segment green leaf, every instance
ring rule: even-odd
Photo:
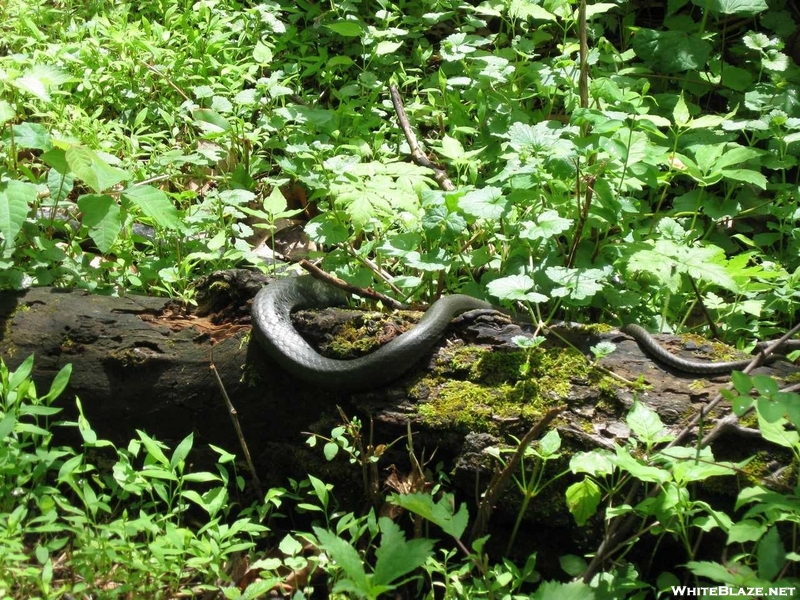
[[[737,581],[737,572],[729,570],[728,566],[718,562],[696,561],[689,561],[686,566],[689,570],[697,576],[708,579],[712,581],[734,585]]]
[[[612,473],[614,469],[614,464],[607,450],[592,450],[594,451],[583,452],[573,455],[570,460],[570,469],[573,474],[582,473],[587,473],[596,477],[601,477]]]
[[[539,585],[535,592],[530,595],[530,600],[594,600],[598,597],[593,588],[581,581],[572,581],[568,583],[564,583],[553,581],[547,581]]]
[[[114,198],[108,195],[86,194],[78,198],[78,206],[83,214],[83,222],[89,229],[89,235],[103,254],[108,253],[116,240],[122,227],[123,220],[119,206]]]
[[[351,20],[347,20],[328,24],[324,26],[337,34],[346,37],[360,37],[364,31],[363,27],[359,22]]]
[[[692,3],[704,10],[707,10],[713,13],[720,14],[729,14],[754,15],[768,9],[767,0],[692,0]]]
[[[535,285],[533,279],[526,275],[511,275],[491,281],[487,286],[488,292],[493,296],[501,300],[519,301],[523,301],[535,303],[541,303],[546,302],[548,298],[541,294],[532,291]]]
[[[8,386],[8,390],[11,391],[17,390],[29,377],[34,364],[34,355],[29,355],[15,371],[10,374]]]
[[[582,527],[595,513],[602,497],[602,492],[599,486],[591,479],[585,478],[581,481],[573,484],[568,487],[566,491],[566,500],[569,511],[573,516],[578,526]]]
[[[772,526],[766,534],[761,538],[757,549],[758,573],[760,577],[767,581],[773,580],[782,570],[786,562],[786,551],[781,540],[777,526]]]
[[[555,457],[561,446],[561,439],[557,429],[552,429],[537,443],[537,451],[542,458],[546,459]]]
[[[373,583],[377,585],[389,585],[422,565],[432,555],[434,542],[429,539],[416,539],[407,541],[399,526],[387,517],[380,517],[379,524],[382,535],[380,546],[375,552],[376,560]]]
[[[71,78],[57,68],[49,65],[35,65],[30,68],[21,76],[15,79],[8,80],[9,83],[17,88],[34,96],[44,102],[49,102],[51,89],[56,88]]]
[[[332,442],[328,442],[323,446],[323,451],[325,458],[329,461],[333,460],[338,453],[340,447],[336,443]]]
[[[767,178],[761,173],[753,170],[745,169],[725,169],[721,171],[723,177],[737,181],[751,184],[765,190],[768,182]]]
[[[767,532],[767,526],[753,519],[744,519],[733,523],[728,532],[726,545],[758,541]]]
[[[635,477],[645,482],[662,483],[666,482],[670,477],[667,472],[656,467],[647,466],[635,458],[630,455],[629,450],[618,445],[616,448],[616,454],[613,458],[616,465],[621,469],[625,470]]]
[[[5,100],[0,100],[0,126],[13,119],[16,117],[16,112],[10,104]]]
[[[521,223],[522,228],[518,237],[531,240],[548,239],[556,236],[567,230],[572,226],[573,220],[565,218],[559,216],[558,212],[554,210],[545,210],[537,217],[536,222],[526,221]]]
[[[800,435],[796,430],[787,428],[788,424],[786,420],[782,418],[774,418],[775,415],[763,415],[761,403],[757,403],[758,409],[758,413],[759,429],[762,436],[765,440],[786,448],[792,449],[800,445]],[[783,407],[776,403],[776,411],[782,415],[784,411]]]
[[[353,546],[330,531],[314,526],[313,530],[320,543],[319,545],[330,557],[348,576],[359,591],[365,595],[370,589],[362,558]]]
[[[149,185],[142,185],[125,189],[121,194],[140,208],[144,214],[151,218],[158,227],[182,232],[185,228],[180,218],[180,213],[163,191]]]
[[[125,171],[112,166],[96,152],[81,146],[73,146],[66,150],[66,160],[72,172],[94,191],[98,194],[123,181],[130,179],[130,175]]]
[[[711,50],[711,45],[700,37],[696,35],[690,35],[682,31],[659,31],[641,28],[637,31],[633,39],[633,48],[637,56],[647,63],[650,68],[657,72],[670,73],[689,71],[700,71],[704,68]]]
[[[72,363],[68,363],[61,369],[54,379],[47,394],[43,399],[50,401],[52,401],[59,397],[68,384],[72,371]]]
[[[557,286],[550,292],[552,297],[569,297],[575,300],[585,300],[592,297],[602,290],[604,286],[604,281],[610,277],[611,273],[610,269],[577,268],[573,269],[562,267],[549,267],[545,269],[546,276]]]
[[[218,133],[227,132],[232,130],[232,126],[227,119],[214,110],[206,108],[192,110],[192,115],[200,128],[209,133]]]
[[[453,509],[453,496],[449,494],[444,496],[436,503],[429,494],[419,493],[411,494],[393,494],[390,498],[391,502],[432,522],[441,527],[443,531],[457,539],[461,537],[468,523],[468,512],[465,504],[462,504],[457,513]]]
[[[675,124],[681,127],[686,126],[689,122],[691,117],[687,106],[684,99],[683,95],[682,93],[679,97],[673,110],[673,117]]]
[[[13,140],[15,145],[22,148],[36,149],[45,151],[50,150],[52,146],[50,132],[42,124],[24,122],[9,127],[8,131],[10,135],[4,135],[4,141],[9,141],[9,138],[13,136]]]
[[[8,435],[13,431],[17,420],[15,415],[10,412],[0,421],[0,440],[5,440]]]
[[[173,469],[178,468],[179,471],[182,471],[185,460],[191,450],[193,443],[193,434],[191,433],[181,441],[175,449],[170,460],[170,465]]]
[[[162,465],[169,466],[169,461],[164,453],[161,449],[164,445],[150,437],[143,431],[137,429],[136,431],[149,455]],[[170,478],[174,477],[170,472]]]
[[[36,187],[29,183],[11,179],[0,190],[0,231],[4,244],[4,255],[8,257],[15,246],[16,237],[20,230],[31,208],[37,200],[37,194]]]
[[[636,401],[626,417],[626,423],[637,436],[648,445],[659,443],[668,440],[670,436],[667,435],[663,423],[657,413],[639,401]]]

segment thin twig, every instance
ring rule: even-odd
[[[403,103],[398,90],[396,86],[392,85],[389,89],[391,98],[400,126],[403,131],[410,150],[412,158],[416,164],[427,168],[433,171],[434,178],[442,189],[446,191],[454,191],[456,188],[445,171],[431,162],[421,150],[404,109]]]
[[[302,267],[316,278],[320,279],[351,294],[381,302],[389,308],[401,310],[409,308],[408,306],[392,298],[378,292],[371,288],[363,288],[352,285],[326,272],[307,260],[303,259],[299,263]]]
[[[252,477],[255,488],[260,497],[264,495],[260,482],[239,422],[238,414],[229,397],[213,361],[213,350],[212,352],[212,361],[210,367],[216,379],[219,388],[225,402],[244,455],[245,460]]]

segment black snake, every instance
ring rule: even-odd
[[[457,294],[443,297],[433,304],[415,327],[399,336],[372,353],[352,360],[339,360],[323,357],[298,334],[291,321],[291,311],[302,308],[320,308],[346,304],[345,293],[329,284],[309,276],[301,276],[283,279],[265,286],[255,297],[252,307],[253,331],[259,343],[271,358],[286,370],[304,380],[325,387],[347,390],[360,390],[379,387],[399,377],[436,344],[455,315],[468,310],[493,308],[491,304],[469,296]],[[750,363],[750,359],[713,363],[682,358],[672,354],[662,347],[648,331],[638,325],[630,324],[621,328],[622,332],[634,338],[647,353],[660,362],[676,370],[704,375],[718,374],[743,369]],[[777,357],[769,356],[767,362]]]

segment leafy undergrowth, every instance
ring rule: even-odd
[[[201,598],[316,597],[377,599],[391,592],[425,599],[640,598],[673,591],[679,585],[719,589],[767,588],[784,597],[800,589],[797,567],[800,556],[793,548],[800,516],[796,471],[791,485],[747,486],[738,494],[735,517],[696,497],[695,486],[714,477],[733,477],[747,464],[718,463],[709,449],[675,445],[656,414],[637,402],[626,419],[633,435],[624,447],[572,454],[566,473],[548,467],[562,459],[560,434],[554,429],[537,441],[522,440],[516,448],[485,450],[513,479],[522,500],[506,553],[510,557],[516,536],[536,534],[525,530],[524,517],[551,484],[571,473],[564,501],[579,528],[601,519],[630,517],[637,528],[621,545],[612,567],[602,571],[577,554],[561,555],[562,581],[541,581],[535,553],[517,563],[508,557],[492,561],[486,551],[486,526],[504,476],[491,480],[476,518],[444,486],[430,483],[421,468],[412,477],[394,477],[399,493],[378,494],[378,480],[365,477],[365,491],[381,509],[358,514],[339,509],[330,485],[311,475],[287,489],[273,488],[247,507],[240,502],[245,480],[231,472],[234,456],[218,447],[216,473],[188,470],[193,441],[191,434],[171,450],[141,430],[124,449],[98,438],[80,409],[77,422],[56,422],[56,400],[66,386],[72,369],[66,367],[56,376],[47,394],[39,396],[29,376],[35,364],[31,356],[13,373],[0,363],[0,598]],[[738,374],[730,398],[738,415],[756,406],[761,435],[800,458],[800,396],[779,391],[772,379]],[[364,445],[358,420],[348,420],[328,437],[311,436],[310,446],[321,440],[329,461],[341,454],[374,478],[381,448]],[[623,558],[644,537],[675,540],[685,553],[681,560],[658,561],[646,571]],[[81,451],[51,443],[57,426],[76,429],[83,441]],[[709,557],[701,551],[703,535],[717,531],[727,538],[722,556]],[[312,527],[279,533],[281,517],[304,521],[310,516]],[[412,464],[417,464],[409,438]]]

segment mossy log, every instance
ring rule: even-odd
[[[70,386],[60,401],[69,417],[75,414],[74,396],[79,396],[86,415],[100,435],[122,444],[141,429],[171,444],[194,431],[197,445],[218,444],[238,453],[238,443],[212,365],[235,406],[257,466],[267,475],[282,476],[306,472],[321,457],[305,448],[303,431],[327,434],[339,421],[338,406],[348,415],[368,416],[375,425],[374,443],[386,443],[405,433],[410,422],[417,448],[435,449],[457,461],[464,472],[474,471],[482,446],[522,434],[544,413],[557,404],[567,407],[557,423],[560,433],[581,447],[610,446],[629,435],[623,417],[636,396],[654,408],[668,427],[678,429],[728,381],[727,375],[700,380],[697,376],[667,371],[644,355],[634,342],[610,328],[562,328],[557,333],[574,348],[551,335],[541,349],[523,352],[511,340],[518,335],[531,336],[531,328],[497,314],[458,319],[440,345],[400,381],[359,395],[313,388],[283,372],[249,342],[249,301],[266,280],[246,271],[226,271],[207,280],[200,310],[187,311],[169,300],[135,296],[113,297],[49,288],[0,293],[0,353],[12,370],[31,354],[36,354],[35,381],[42,392],[65,363],[74,364]],[[388,317],[362,311],[332,309],[298,314],[295,325],[314,340],[325,340],[343,356],[370,350],[364,339],[383,339],[410,324],[409,315]],[[593,367],[584,357],[591,356],[589,348],[602,340],[617,342],[617,350],[601,362],[603,367],[634,383],[629,386]],[[795,367],[779,362],[762,370],[785,378]],[[687,352],[685,340],[664,335],[662,342]],[[714,348],[690,341],[693,354]]]

